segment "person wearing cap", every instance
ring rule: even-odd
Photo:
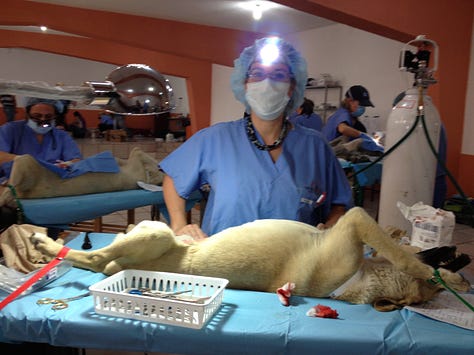
[[[163,189],[165,201],[170,218],[170,225],[177,235],[186,234],[199,240],[228,228],[258,219],[282,219],[295,220],[324,228],[332,225],[353,205],[351,189],[342,169],[332,150],[320,132],[292,124],[285,118],[302,103],[307,79],[306,61],[290,44],[276,37],[258,39],[252,46],[245,48],[235,61],[230,83],[236,99],[244,104],[247,115],[235,121],[217,123],[196,133],[163,160],[159,165],[164,174]],[[208,198],[201,226],[186,223],[185,200],[192,192],[204,186],[209,186]]]
[[[296,111],[292,114],[288,118],[293,125],[298,124],[305,127],[319,131],[321,131],[323,126],[323,122],[320,116],[314,112],[314,103],[311,99],[304,98],[304,100],[300,107],[296,109]]]
[[[40,98],[28,98],[25,107],[26,115],[26,119],[6,123],[0,127],[0,178],[5,179],[9,177],[14,158],[18,155],[28,154],[39,160],[54,164],[61,166],[80,160],[82,156],[79,148],[75,141],[71,138],[67,132],[55,128],[55,119],[58,114],[61,107],[57,101]]]
[[[364,133],[354,127],[357,122],[359,117],[365,112],[365,107],[375,107],[370,100],[369,93],[366,88],[360,85],[356,85],[350,87],[347,91],[339,109],[332,115],[328,118],[327,122],[322,131],[323,134],[329,142],[341,136],[346,136],[350,140],[361,137]]]

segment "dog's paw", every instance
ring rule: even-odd
[[[36,249],[44,254],[52,257],[56,256],[63,246],[63,245],[56,242],[43,233],[33,233],[30,238],[30,240],[33,244]]]
[[[129,233],[133,228],[135,228],[136,225],[134,224],[129,224],[126,229],[125,233]]]
[[[455,290],[459,292],[466,292],[470,291],[470,282],[466,279],[460,274],[458,273],[454,273],[442,268],[438,269],[441,278],[446,284],[446,285]]]
[[[30,240],[35,246],[39,244],[40,243],[44,242],[47,238],[49,238],[48,236],[42,233],[35,232],[30,236]]]

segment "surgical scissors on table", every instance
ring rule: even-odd
[[[69,302],[83,298],[90,295],[90,291],[79,295],[67,298],[62,299],[58,299],[48,298],[47,297],[39,299],[36,303],[39,305],[50,304],[52,304],[52,309],[55,310],[61,310],[67,308]]]

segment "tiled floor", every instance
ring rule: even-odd
[[[453,244],[458,247],[458,252],[468,254],[473,261],[461,271],[474,285],[474,228],[468,225],[457,223],[453,235]],[[120,211],[104,217],[104,223],[110,223],[126,225],[127,221],[127,215],[126,211]],[[143,220],[151,219],[151,206],[136,209],[135,216],[135,222],[137,223]],[[368,195],[364,201],[364,207],[371,216],[376,217],[377,207],[377,198],[372,199]],[[193,223],[199,223],[200,211],[196,208],[192,210],[192,217]],[[161,220],[166,222],[163,218]]]

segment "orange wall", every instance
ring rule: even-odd
[[[0,21],[1,25],[44,25],[55,30],[76,34],[86,37],[68,37],[24,32],[0,31],[0,47],[6,48],[11,47],[32,49],[119,65],[131,63],[145,63],[166,75],[182,77],[186,79],[189,98],[191,124],[188,128],[190,135],[210,124],[211,88],[212,63],[230,66],[243,48],[260,36],[254,33],[187,24],[173,21],[159,20],[143,17],[88,10],[19,0],[3,0]]]
[[[45,25],[53,29],[77,34],[88,38],[70,37],[6,31],[0,31],[0,47],[17,47],[39,50],[120,65],[135,62],[148,64],[165,74],[186,78],[189,98],[191,125],[188,129],[188,135],[210,124],[211,87],[212,63],[231,66],[241,50],[262,35],[255,33],[181,23],[135,16],[80,9],[20,0],[3,0],[0,21],[1,25]],[[439,110],[447,129],[448,137],[448,167],[455,177],[461,182],[474,180],[474,167],[471,157],[461,155],[461,142],[466,94],[474,4],[473,0],[400,0],[387,5],[387,1],[375,0],[280,0],[276,2],[389,38],[405,42],[420,34],[425,34],[440,45],[440,61],[437,76],[440,82],[429,90]],[[472,184],[465,189],[467,194],[474,196]]]

